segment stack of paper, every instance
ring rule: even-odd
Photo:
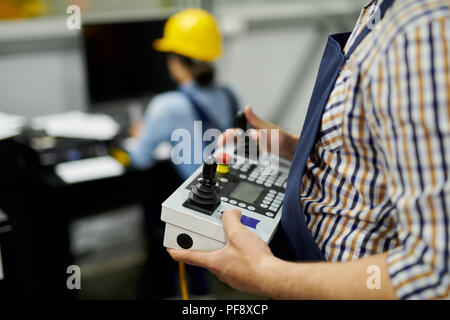
[[[0,140],[6,139],[17,135],[20,134],[21,131],[26,122],[26,121],[25,117],[17,115],[13,115],[5,113],[0,112]]]
[[[65,182],[69,184],[100,179],[118,176],[122,175],[124,172],[124,168],[120,163],[110,156],[99,157],[62,163],[56,165],[55,170],[56,174]]]
[[[107,140],[111,139],[120,131],[120,125],[109,116],[102,114],[92,114],[76,111],[71,112],[63,113],[39,117],[32,120],[32,128],[39,130],[45,130],[48,135],[56,137],[93,139],[98,140]]]

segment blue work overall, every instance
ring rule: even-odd
[[[184,94],[185,98],[189,101],[193,109],[197,115],[199,121],[202,121],[202,125],[203,131],[212,128],[223,130],[225,130],[232,126],[232,122],[229,127],[224,128],[219,125],[216,121],[208,116],[205,112],[205,108],[202,108],[197,100],[193,97],[191,93],[183,87],[180,86],[177,91]],[[225,87],[221,87],[221,89],[225,94],[230,103],[231,121],[233,121],[235,116],[239,110],[238,101],[234,94],[229,88]],[[213,105],[209,107],[214,107]]]
[[[319,248],[308,229],[300,199],[300,189],[307,159],[317,140],[323,113],[338,76],[344,64],[356,48],[372,29],[367,26],[360,34],[346,54],[342,52],[351,33],[342,33],[329,36],[323,56],[303,127],[289,174],[283,207],[281,222],[271,244],[272,251],[279,257],[286,260],[299,261],[315,261],[324,260],[323,252]],[[394,0],[384,0],[379,9],[381,18],[393,4]]]

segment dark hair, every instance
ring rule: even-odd
[[[170,53],[170,55],[176,57],[183,65],[187,67],[193,76],[196,83],[201,86],[206,86],[212,84],[214,80],[215,76],[215,71],[214,66],[210,63],[202,61],[192,59],[188,57],[178,54],[174,53]]]

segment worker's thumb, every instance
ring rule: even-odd
[[[257,116],[253,113],[252,107],[247,105],[244,110],[245,115],[248,122],[253,128],[258,129],[274,129],[278,128],[278,127],[271,123],[263,120]]]
[[[241,218],[241,214],[240,210],[236,209],[229,209],[222,214],[222,223],[223,225],[228,238],[229,239],[233,237],[233,234],[244,229],[245,229],[240,220]]]

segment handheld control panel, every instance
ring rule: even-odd
[[[268,243],[272,238],[280,221],[290,162],[279,157],[273,162],[274,156],[258,150],[258,158],[251,161],[246,153],[242,155],[231,152],[218,154],[207,159],[202,166],[169,197],[162,205],[161,219],[166,223],[164,239],[164,246],[169,248],[203,250],[215,250],[223,247],[227,243],[226,235],[221,222],[221,214],[228,209],[238,209],[242,212],[241,223]]]

